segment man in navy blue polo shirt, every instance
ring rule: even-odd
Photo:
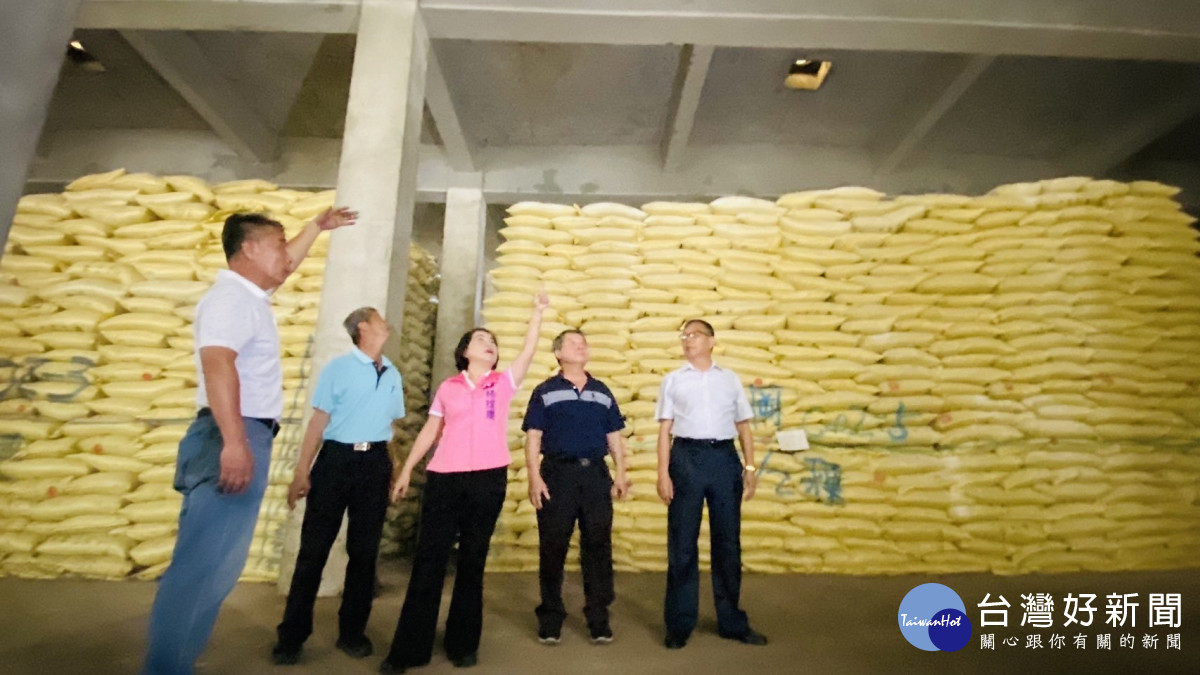
[[[339,621],[339,638],[335,646],[355,658],[364,658],[374,651],[365,631],[373,599],[377,557],[394,467],[386,446],[392,435],[392,421],[405,415],[401,375],[382,350],[391,328],[375,309],[366,307],[353,311],[343,323],[356,348],[330,362],[321,372],[313,398],[313,414],[305,434],[288,499],[290,508],[301,498],[307,498],[299,551],[284,614],[272,656],[277,666],[297,663],[303,644],[312,631],[313,607],[327,557],[339,531],[344,513],[348,513],[347,549],[348,559]],[[312,462],[320,443],[320,454]]]
[[[628,488],[621,431],[625,425],[617,403],[608,387],[585,371],[589,356],[586,336],[575,328],[559,334],[551,344],[562,371],[535,387],[524,419],[530,499],[537,511],[539,528],[541,604],[535,609],[539,624],[538,639],[544,644],[558,644],[566,614],[562,596],[564,565],[576,519],[580,529],[581,563],[586,601],[584,611],[592,643],[605,645],[613,640],[607,609],[614,599],[611,538],[613,497],[623,498]],[[603,457],[611,454],[617,473],[613,480]]]

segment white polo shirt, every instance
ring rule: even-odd
[[[671,434],[676,437],[710,440],[729,440],[737,437],[736,423],[752,419],[753,411],[738,376],[730,370],[720,367],[714,362],[708,370],[701,371],[689,363],[665,376],[660,392],[656,409],[656,419],[660,420],[673,419]]]
[[[280,419],[284,403],[279,335],[268,293],[232,270],[220,270],[214,284],[197,305],[194,322],[195,359],[198,376],[197,405],[203,408],[209,405],[200,353],[202,347],[225,347],[237,352],[235,364],[239,376],[241,412],[244,417]]]

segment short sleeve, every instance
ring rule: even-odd
[[[334,364],[337,362],[332,362],[330,365],[323,369],[318,378],[318,383],[313,395],[312,406],[327,413],[332,413],[336,404],[335,380],[336,380]]]
[[[195,345],[197,349],[208,347],[222,347],[241,353],[254,338],[254,327],[259,324],[255,320],[255,307],[231,295],[222,293],[210,297],[199,310],[199,314],[194,323],[197,329],[195,333]]]
[[[439,417],[445,417],[444,392],[446,384],[445,382],[439,385],[429,409],[429,415]]]
[[[522,425],[522,431],[529,431],[530,429],[545,430],[545,407],[542,400],[541,391],[541,387],[536,387],[531,395],[530,399]]]
[[[621,430],[625,428],[625,421],[617,402],[611,391],[606,391],[612,401],[612,405],[609,409],[608,420],[608,433]]]
[[[737,376],[731,373],[731,386],[735,387],[737,392],[736,403],[736,411],[735,422],[741,422],[752,419],[754,415],[746,394],[745,388],[741,383]]]
[[[397,400],[394,410],[393,419],[397,419],[405,417],[406,413],[405,401],[402,377],[397,370]]]
[[[673,403],[668,395],[671,379],[671,374],[668,374],[664,379],[660,389],[656,409],[656,419],[660,421],[670,419],[674,419]]]

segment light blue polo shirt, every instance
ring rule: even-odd
[[[404,399],[400,373],[386,356],[381,359],[385,367],[382,373],[377,374],[373,361],[356,346],[352,351],[334,359],[321,372],[313,399],[313,407],[329,413],[330,421],[324,430],[324,439],[347,443],[387,441],[392,438],[391,420],[405,416]]]

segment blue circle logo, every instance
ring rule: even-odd
[[[901,632],[910,644],[925,651],[959,651],[971,640],[972,627],[963,602],[956,592],[944,585],[935,583],[926,583],[913,588],[902,600],[898,614],[898,621]]]

